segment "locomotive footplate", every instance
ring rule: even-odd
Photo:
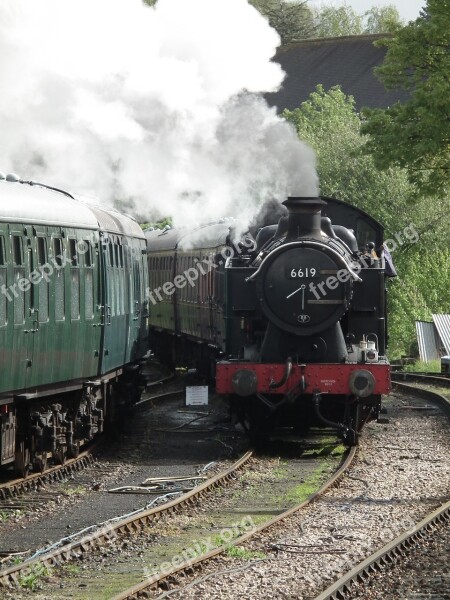
[[[293,363],[289,368],[289,374],[286,378],[287,364],[242,363],[222,361],[216,364],[216,391],[220,394],[236,394],[243,397],[263,393],[286,395],[297,388],[298,395],[315,393],[326,394],[350,395],[365,397],[370,394],[387,394],[391,391],[390,368],[389,363],[353,363],[301,364]],[[274,382],[282,382],[282,385],[274,385]]]

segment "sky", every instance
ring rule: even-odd
[[[330,4],[338,6],[344,4],[350,5],[358,14],[362,14],[367,10],[375,6],[382,7],[390,4],[396,7],[402,19],[406,22],[416,19],[419,15],[420,9],[426,4],[426,0],[345,0],[309,0],[309,5],[312,6],[330,5]]]

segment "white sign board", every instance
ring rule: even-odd
[[[189,406],[204,405],[208,405],[208,386],[186,386],[186,405]]]

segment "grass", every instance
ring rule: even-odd
[[[47,577],[51,575],[51,570],[43,564],[36,564],[31,567],[30,571],[26,574],[21,575],[19,578],[19,584],[22,588],[31,590],[32,592],[36,589],[40,579],[43,577]]]
[[[415,363],[411,364],[404,365],[403,370],[406,372],[432,372],[441,373],[441,363],[440,359],[436,359],[428,362],[417,360]]]
[[[264,559],[268,556],[262,552],[258,551],[250,551],[240,547],[235,546],[231,546],[226,549],[225,554],[230,557],[244,559],[248,560],[255,559]]]
[[[330,455],[333,456],[342,456],[347,451],[347,447],[342,444],[338,444],[340,445],[335,446],[331,452]]]
[[[72,564],[64,564],[66,565],[62,565],[62,569],[68,573],[75,575],[79,574],[81,570],[80,567],[77,566]]]
[[[326,465],[322,465],[317,468],[304,482],[296,486],[288,492],[287,499],[296,503],[302,502],[308,498],[319,489],[324,475],[328,470]]]

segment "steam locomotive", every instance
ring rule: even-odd
[[[49,457],[60,463],[77,455],[81,446],[103,430],[106,421],[113,420],[121,409],[121,402],[134,402],[142,390],[141,365],[147,350],[146,307],[147,268],[145,239],[141,228],[134,220],[115,211],[88,206],[67,193],[47,186],[0,174],[0,197],[2,206],[0,221],[0,470],[8,468],[25,475],[29,469],[44,470]]]
[[[386,310],[385,277],[389,272],[383,250],[383,227],[365,212],[336,199],[291,197],[283,203],[287,212],[277,222],[261,228],[256,235],[233,240],[233,225],[225,221],[186,231],[174,229],[146,231],[149,272],[149,344],[164,362],[196,369],[204,378],[215,379],[217,393],[225,395],[255,443],[265,442],[275,425],[301,430],[316,424],[336,428],[347,445],[355,445],[364,421],[377,417],[381,408],[381,396],[390,391],[390,369],[386,354]]]

